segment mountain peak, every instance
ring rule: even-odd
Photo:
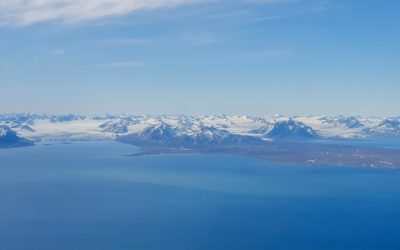
[[[9,127],[5,125],[0,125],[0,147],[10,147],[25,146],[33,144],[29,141],[17,135],[18,134]]]
[[[267,134],[267,138],[268,137],[276,139],[311,139],[318,138],[319,136],[317,132],[309,126],[301,122],[293,120],[294,119],[288,119],[290,120],[276,122],[274,126],[271,131]]]

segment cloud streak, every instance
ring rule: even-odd
[[[147,10],[170,7],[175,7],[189,4],[215,2],[224,2],[229,0],[0,0],[0,25],[25,26],[37,23],[49,21],[60,21],[68,23],[76,23],[86,21],[101,19],[107,17],[121,16],[141,10]],[[255,4],[271,4],[295,2],[299,0],[237,0],[241,2]]]
[[[105,17],[125,15],[132,12],[147,9],[155,9],[165,7],[171,7],[208,1],[206,0],[0,0],[0,24],[7,25],[11,25],[24,26],[40,22],[56,20],[73,23],[83,21],[100,19]]]

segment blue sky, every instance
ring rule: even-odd
[[[28,0],[23,2],[16,0],[3,0],[0,4],[0,112],[71,113],[92,114],[114,113],[159,114],[240,114],[261,115],[273,113],[311,115],[328,114],[400,116],[400,30],[399,1],[357,0],[128,0]]]

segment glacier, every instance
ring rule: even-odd
[[[238,115],[219,115],[197,116],[171,115],[152,116],[148,115],[117,115],[87,116],[70,114],[66,115],[9,114],[0,114],[0,125],[7,126],[25,138],[33,140],[111,140],[123,135],[136,134],[160,125],[167,126],[181,135],[189,135],[197,131],[201,133],[219,133],[228,132],[233,135],[257,137],[265,140],[269,139],[286,138],[300,139],[311,138],[360,138],[383,137],[400,137],[400,117],[391,118],[340,116],[296,116],[268,115],[261,117]]]
[[[44,143],[82,141],[114,140],[120,142],[135,145],[141,148],[140,152],[131,156],[166,153],[209,153],[226,154],[257,158],[280,163],[297,164],[303,164],[315,166],[354,166],[396,168],[400,168],[400,148],[391,148],[383,146],[371,147],[362,144],[352,145],[345,143],[351,140],[357,140],[364,141],[378,139],[400,139],[400,117],[323,116],[296,116],[268,115],[261,117],[242,115],[211,115],[201,116],[167,115],[154,116],[150,115],[111,115],[91,116],[70,114],[66,115],[0,114],[0,147],[15,147],[32,145],[34,143]]]
[[[400,148],[391,148],[383,146],[371,147],[362,144],[350,145],[345,141],[354,140],[366,141],[382,138],[400,141],[400,117],[325,116],[296,116],[268,115],[261,117],[242,115],[209,115],[197,116],[175,115],[97,115],[93,116],[72,114],[64,115],[9,114],[0,114],[0,147],[14,147],[27,146],[36,143],[50,144],[58,142],[112,140],[133,145],[140,147],[140,151],[132,156],[166,153],[211,153],[250,157],[286,164],[304,164],[312,166],[343,166],[400,168]]]

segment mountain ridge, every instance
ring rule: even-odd
[[[114,139],[118,137],[141,132],[158,124],[163,124],[174,129],[176,133],[189,135],[196,129],[204,128],[202,135],[207,135],[212,129],[216,131],[227,131],[232,135],[279,139],[283,138],[300,140],[304,139],[331,138],[355,138],[400,137],[400,117],[386,118],[351,116],[293,116],[273,115],[261,117],[251,116],[227,115],[194,116],[174,115],[162,115],[158,116],[144,115],[119,115],[85,116],[72,114],[66,115],[7,114],[0,114],[0,125],[5,125],[16,131],[22,137],[35,140],[39,139],[56,138],[80,140],[107,139]],[[297,128],[292,131],[288,127]]]

